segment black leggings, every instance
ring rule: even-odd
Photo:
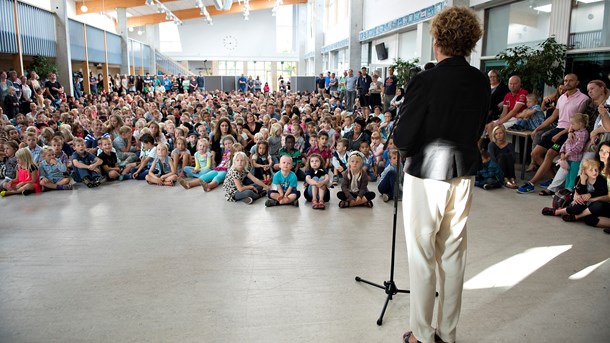
[[[365,198],[369,201],[373,200],[375,198],[376,194],[373,192],[367,191],[364,195]],[[347,198],[347,197],[342,191],[337,193],[337,196],[340,200],[344,201],[348,201]],[[353,197],[356,198],[358,195],[358,193],[352,192],[350,192]]]
[[[595,227],[599,222],[599,217],[610,217],[610,203],[601,201],[596,201],[588,205],[588,208],[592,214],[583,219],[587,225]]]
[[[510,178],[515,178],[515,163],[514,158],[512,155],[508,154],[500,154],[496,156],[497,162],[501,168],[503,172],[505,177]]]

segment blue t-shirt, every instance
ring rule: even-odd
[[[85,150],[82,156],[77,153],[79,152],[74,152],[72,155],[72,160],[76,160],[81,163],[88,165],[94,164],[97,157],[94,155],[86,151]]]
[[[289,173],[285,178],[281,171],[279,171],[274,174],[272,183],[276,185],[278,185],[278,187],[282,187],[283,191],[285,191],[290,187],[292,187],[294,191],[295,190],[298,184],[297,178],[295,173],[291,171]]]

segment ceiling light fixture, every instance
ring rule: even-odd
[[[85,13],[88,12],[88,8],[85,3],[85,1],[83,1],[83,3],[81,7],[80,6],[81,11]]]

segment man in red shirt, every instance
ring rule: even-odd
[[[499,119],[491,122],[486,126],[486,130],[489,135],[497,125],[503,125],[507,129],[514,125],[518,120],[515,116],[525,108],[526,100],[528,93],[525,89],[521,88],[521,81],[519,76],[514,75],[509,78],[508,87],[510,92],[505,95],[503,105],[503,110]]]

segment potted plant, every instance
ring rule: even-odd
[[[532,48],[526,45],[522,45],[507,49],[495,56],[506,63],[506,67],[499,71],[502,77],[506,80],[511,76],[518,75],[521,79],[523,88],[542,96],[544,85],[556,87],[562,82],[565,68],[564,64],[566,56],[567,45],[558,43],[553,35],[544,41],[538,44],[536,48]]]
[[[418,64],[419,62],[419,58],[415,58],[407,61],[397,58],[392,66],[393,67],[398,81],[397,83],[399,87],[405,87],[413,76],[417,74],[421,70]]]

